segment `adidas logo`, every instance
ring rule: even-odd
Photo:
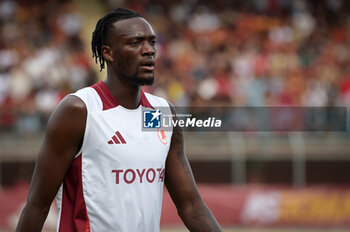
[[[108,141],[108,144],[118,144],[123,143],[121,144],[126,144],[126,142],[122,135],[121,135],[119,131],[118,131],[114,134],[116,135],[113,135],[111,140]]]

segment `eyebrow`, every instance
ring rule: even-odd
[[[156,35],[145,36],[137,35],[135,36],[126,36],[126,39],[129,40],[134,39],[141,40],[145,38],[151,39],[155,39],[157,38]]]

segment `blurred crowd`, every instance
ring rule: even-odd
[[[212,1],[149,1],[153,4],[144,4],[145,1],[125,1],[126,6],[140,11],[150,19],[158,34],[157,84],[151,88],[157,94],[167,96],[177,105],[216,105],[220,104],[240,106],[319,106],[350,105],[350,32],[349,1],[335,0],[263,0],[235,1],[218,0]],[[109,1],[110,9],[114,8],[113,1]]]
[[[121,6],[138,11],[153,25],[157,35],[157,45],[156,80],[154,86],[145,86],[144,90],[167,98],[178,106],[215,106],[222,105],[247,106],[350,106],[350,30],[349,1],[341,0],[206,0],[169,1],[153,0],[103,0],[107,12]],[[68,93],[97,81],[96,74],[90,51],[85,51],[80,32],[84,22],[75,5],[70,1],[19,1],[7,1],[0,2],[0,128],[19,128],[28,132],[40,129],[42,124],[60,99]]]
[[[57,104],[66,94],[96,82],[96,73],[93,68],[89,53],[84,50],[84,44],[80,35],[83,24],[82,18],[75,5],[70,1],[39,1],[12,1],[0,1],[0,129],[7,131],[16,131],[30,134],[41,130],[48,117]]]

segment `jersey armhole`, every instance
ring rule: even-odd
[[[76,94],[72,93],[73,94],[69,94],[69,96],[73,96],[78,98],[84,103],[86,110],[86,116],[85,127],[84,131],[83,138],[81,146],[79,150],[75,155],[73,158],[74,159],[75,159],[80,156],[82,152],[85,145],[88,131],[89,124],[88,121],[89,115],[89,111],[86,103],[81,97]]]

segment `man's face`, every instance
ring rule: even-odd
[[[121,20],[113,24],[113,29],[109,35],[107,43],[110,47],[112,52],[111,54],[112,60],[110,63],[115,72],[122,80],[138,86],[141,85],[152,85],[154,78],[154,69],[155,65],[154,62],[156,51],[156,36],[150,24],[144,19],[139,17]]]

